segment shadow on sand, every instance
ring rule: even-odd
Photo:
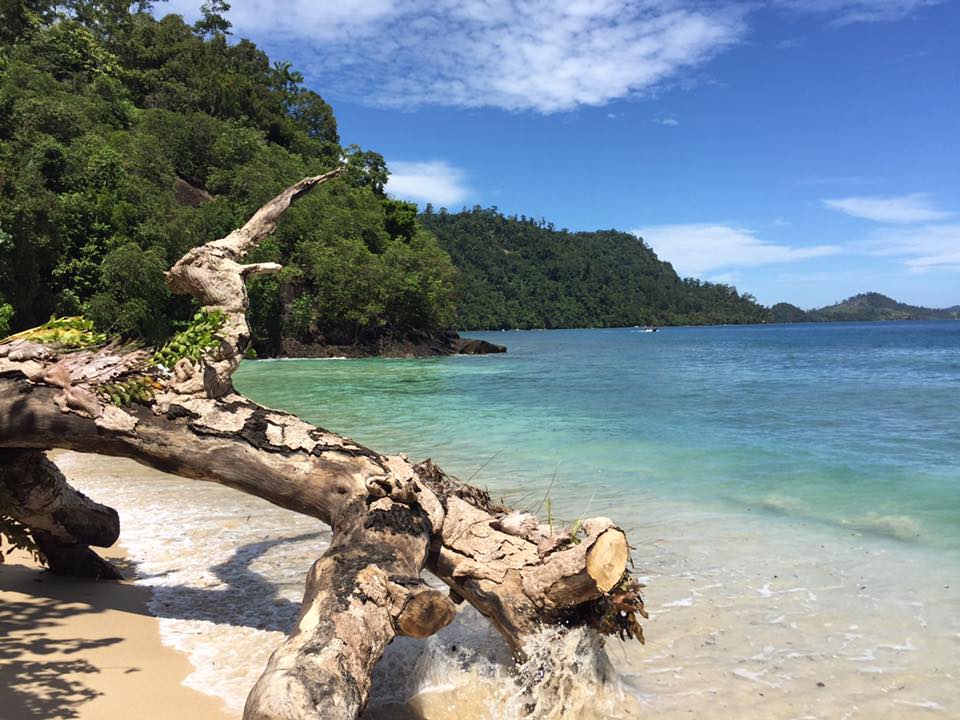
[[[49,636],[52,628],[70,623],[71,619],[97,610],[91,608],[80,595],[84,583],[69,580],[49,582],[47,572],[20,566],[3,565],[0,569],[0,667],[4,682],[0,684],[0,716],[15,718],[74,718],[78,716],[78,708],[99,695],[84,682],[84,676],[101,672],[84,657],[85,651],[115,644],[121,641],[121,637],[56,639]],[[8,590],[40,596],[30,601],[17,601],[5,596]],[[72,597],[71,589],[77,589],[77,597]]]
[[[211,568],[223,585],[215,588],[165,586],[152,604],[153,614],[147,609],[153,593],[146,587],[125,583],[111,583],[110,592],[102,592],[96,581],[54,576],[47,571],[18,565],[0,565],[0,666],[4,682],[0,683],[0,718],[79,718],[80,708],[99,694],[84,682],[84,677],[102,671],[85,657],[86,651],[119,643],[123,637],[55,639],[49,635],[52,628],[67,625],[81,616],[112,610],[143,615],[206,621],[221,624],[241,625],[287,633],[296,619],[300,604],[281,597],[278,586],[250,569],[250,564],[272,549],[283,544],[328,538],[330,533],[324,531],[267,540],[240,546],[226,562]],[[136,563],[122,559],[113,561],[127,578],[138,577]],[[31,601],[15,601],[11,592],[31,595]],[[129,667],[123,672],[137,672],[141,668]],[[317,556],[323,551],[318,541]]]

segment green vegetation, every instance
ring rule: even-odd
[[[121,381],[97,386],[97,392],[105,401],[110,402],[117,406],[128,406],[134,403],[148,404],[153,400],[155,387],[147,377],[138,375],[129,377]]]
[[[795,306],[782,302],[772,308],[774,322],[819,322],[852,321],[919,320],[960,319],[960,307],[936,309],[904,304],[877,292],[869,292],[856,295],[833,305],[805,312]]]
[[[178,361],[185,358],[194,363],[199,362],[204,352],[218,345],[217,333],[223,325],[225,318],[221,311],[206,312],[201,311],[195,314],[189,325],[154,353],[152,360],[154,364],[163,366],[168,370],[172,370]]]
[[[25,340],[39,343],[56,345],[65,348],[87,348],[105,343],[108,337],[104,334],[97,332],[92,322],[80,316],[58,318],[54,317],[40,326],[26,330],[5,338],[1,342],[5,343],[17,340]]]
[[[748,294],[739,294],[733,286],[681,278],[641,240],[630,234],[616,231],[576,232],[555,229],[551,224],[526,218],[505,217],[494,209],[475,208],[457,213],[435,212],[429,206],[421,216],[422,224],[432,231],[462,273],[458,326],[479,329],[576,327],[737,323],[765,322],[770,312]]]
[[[839,303],[812,311],[808,315],[813,321],[866,321],[891,320],[951,319],[960,317],[960,313],[956,308],[941,310],[914,306],[899,302],[879,293],[869,292],[851,297]]]
[[[251,281],[251,316],[255,349],[261,355],[278,354],[284,341],[351,340],[389,328],[444,329],[453,324],[455,268],[416,219],[416,207],[384,196],[388,171],[381,155],[355,147],[340,147],[334,112],[321,96],[302,87],[303,77],[286,63],[274,63],[249,40],[231,41],[226,2],[207,2],[195,27],[174,15],[154,19],[149,2],[25,1],[0,3],[0,335],[38,325],[52,316],[85,315],[100,331],[159,343],[196,313],[189,299],[169,294],[162,273],[191,246],[222,236],[245,221],[257,207],[294,181],[348,162],[349,172],[303,199],[251,259],[284,263],[281,275]]]
[[[776,304],[771,307],[772,322],[779,323],[808,322],[810,317],[807,312],[794,305],[789,303],[782,302]]]

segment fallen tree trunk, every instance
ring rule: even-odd
[[[530,515],[514,512],[493,502],[487,493],[446,475],[429,461],[414,465],[404,456],[386,456],[285,413],[261,407],[233,391],[231,378],[248,343],[246,276],[280,269],[274,264],[242,264],[242,257],[275,228],[282,214],[300,195],[340,174],[338,170],[299,182],[261,208],[242,229],[188,252],[166,275],[170,289],[194,296],[203,307],[190,328],[154,354],[115,345],[97,346],[93,334],[53,332],[48,326],[0,343],[0,449],[0,481],[20,499],[17,519],[29,528],[55,571],[64,544],[76,549],[116,539],[108,521],[111,512],[73,491],[41,452],[55,447],[125,457],[179,476],[221,483],[332,525],[331,547],[311,568],[298,624],[276,652],[247,700],[245,719],[356,718],[366,704],[372,668],[395,636],[427,637],[454,618],[453,601],[467,600],[488,617],[518,654],[526,637],[544,623],[567,623],[643,639],[635,615],[644,613],[638,585],[628,574],[627,537],[609,519],[588,519],[572,531],[554,533]],[[418,579],[425,567],[450,587],[449,598]],[[91,561],[87,554],[87,575],[110,575]]]

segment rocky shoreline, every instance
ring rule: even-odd
[[[464,338],[454,331],[435,333],[414,331],[401,334],[386,334],[360,339],[356,343],[344,344],[325,342],[323,338],[307,343],[290,338],[283,339],[280,357],[295,358],[331,358],[335,357],[358,358],[374,357],[405,358],[437,357],[461,354],[471,355],[504,353],[508,348],[484,340]]]

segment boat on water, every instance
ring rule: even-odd
[[[639,326],[635,326],[639,328],[639,332],[650,333],[659,331],[659,328],[654,326],[646,326],[640,329]]]

